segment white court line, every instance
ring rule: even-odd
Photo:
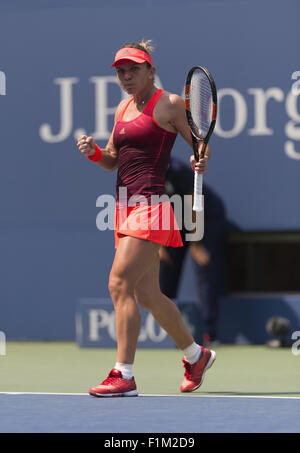
[[[243,398],[274,399],[300,399],[300,397],[294,396],[281,396],[259,395],[213,395],[215,394],[210,395],[192,394],[187,395],[167,394],[139,394],[139,396],[144,397],[178,397],[182,398],[186,397],[191,398]],[[86,396],[90,397],[89,393],[65,393],[43,392],[0,392],[0,395],[43,395],[66,396]]]

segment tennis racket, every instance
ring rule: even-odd
[[[190,128],[192,137],[195,159],[199,161],[198,142],[203,140],[203,145],[200,158],[204,157],[206,148],[215,126],[217,115],[217,93],[215,83],[213,78],[209,71],[204,66],[194,66],[188,73],[185,86],[185,105],[187,118]],[[203,175],[195,171],[194,176],[194,198],[193,211],[203,211],[202,194]]]

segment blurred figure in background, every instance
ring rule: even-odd
[[[185,223],[183,218],[181,234],[184,246],[180,248],[160,247],[160,281],[161,291],[170,298],[177,299],[180,281],[183,270],[183,264],[188,250],[191,256],[194,268],[197,293],[197,307],[202,312],[204,327],[203,344],[207,345],[216,344],[218,339],[217,327],[218,309],[218,297],[226,292],[227,283],[226,272],[226,217],[224,204],[218,195],[204,183],[203,187],[204,203],[204,236],[202,240],[195,242],[186,241],[186,233],[190,233],[184,227]],[[193,194],[194,182],[194,171],[179,159],[172,157],[166,175],[166,190],[169,196],[176,194],[181,196]]]

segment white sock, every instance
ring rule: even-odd
[[[124,379],[131,379],[133,376],[133,365],[131,364],[126,364],[117,362],[114,368],[120,371],[121,371],[122,375]]]
[[[201,353],[201,349],[199,345],[194,342],[190,345],[190,346],[183,350],[184,356],[187,361],[191,364],[193,364],[199,360]]]

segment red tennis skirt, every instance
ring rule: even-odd
[[[171,203],[168,201],[152,205],[140,205],[132,207],[120,207],[117,202],[115,217],[115,248],[117,248],[119,239],[122,235],[135,237],[161,244],[166,246],[179,247],[183,246],[180,232]]]

